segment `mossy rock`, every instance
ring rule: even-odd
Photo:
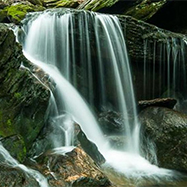
[[[64,7],[71,8],[75,8],[79,5],[78,0],[70,1],[66,0],[62,0],[58,2],[56,6],[57,7]]]
[[[141,3],[137,5],[132,7],[125,12],[126,15],[129,15],[137,19],[139,19],[145,21],[152,17],[167,1],[168,0],[162,0],[157,2],[153,1],[153,2],[149,0],[145,0],[141,2]]]
[[[23,163],[26,157],[26,149],[25,144],[23,139],[24,138],[18,135],[12,135],[14,136],[7,137],[2,139],[1,141],[6,150],[8,150],[12,157],[13,157],[21,163]]]
[[[7,17],[7,10],[3,9],[0,9],[0,22],[9,22],[8,18]]]
[[[14,4],[10,6],[8,6],[1,11],[0,14],[0,15],[2,14],[4,18],[1,22],[5,19],[5,14],[6,16],[10,22],[12,22],[18,24],[24,19],[26,14],[29,12],[40,11],[44,10],[45,9],[41,6],[34,6],[33,4],[29,3],[17,3],[19,4]]]
[[[22,137],[26,148],[28,150],[37,137],[40,132],[45,125],[45,117],[48,105],[50,94],[49,90],[38,81],[32,74],[29,70],[24,68],[20,68],[21,62],[25,65],[30,63],[23,55],[21,46],[16,42],[15,37],[12,31],[4,24],[0,23],[0,88],[0,136],[4,138],[15,135]]]
[[[17,187],[38,187],[40,186],[36,180],[35,179],[35,178],[30,175],[29,175],[22,169],[21,168],[12,166],[7,164],[2,164],[1,162],[0,167],[0,187],[8,187],[12,186]]]
[[[92,1],[85,6],[84,9],[86,10],[97,11],[103,8],[110,7],[114,5],[115,3],[119,1],[120,0],[94,0]]]
[[[74,8],[78,7],[79,3],[79,0],[44,0],[44,3],[46,7],[52,7],[50,8],[54,7],[58,8],[59,7]]]

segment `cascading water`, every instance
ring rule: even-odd
[[[185,101],[185,94],[187,89],[186,84],[186,79],[185,56],[186,47],[185,42],[185,38],[176,38],[170,37],[168,38],[165,34],[158,31],[162,38],[161,40],[156,40],[145,38],[144,43],[144,68],[143,72],[144,76],[143,81],[144,95],[144,99],[152,99],[158,97],[173,97],[180,100]],[[152,57],[149,56],[152,54]]]
[[[74,11],[67,9],[60,9],[56,10],[49,10],[42,13],[31,14],[23,23],[23,28],[25,35],[25,40],[23,44],[26,57],[45,71],[49,75],[56,85],[54,96],[56,101],[55,108],[57,109],[56,116],[53,116],[53,122],[57,122],[56,127],[64,128],[68,127],[60,119],[64,117],[63,112],[65,111],[72,116],[75,121],[78,122],[88,138],[94,142],[106,159],[108,164],[115,168],[115,169],[129,177],[136,177],[140,178],[146,176],[172,176],[172,171],[161,169],[151,164],[140,156],[139,139],[140,128],[136,116],[136,111],[133,88],[124,37],[117,17],[113,16],[84,12],[86,11]],[[114,109],[122,113],[125,120],[124,124],[125,128],[124,134],[126,142],[122,151],[113,150],[109,145],[108,141],[100,129],[92,113],[87,105],[78,93],[76,89],[83,95],[89,104],[97,111]],[[129,120],[129,108],[133,119]],[[71,84],[77,88],[75,89]]]
[[[19,164],[9,153],[3,146],[0,142],[0,156],[1,156],[4,158],[0,161],[7,165],[15,168],[19,168],[27,174],[32,177],[37,181],[40,186],[41,187],[48,187],[48,183],[46,178],[40,173],[37,171],[33,169],[28,168],[24,165],[23,164]]]
[[[62,16],[60,12],[47,12],[38,16],[38,18],[33,20],[27,24],[32,26],[24,29],[26,33],[28,28],[29,30],[24,48],[25,52],[34,58],[55,66],[61,71],[62,75],[74,85],[80,84],[85,86],[86,91],[82,93],[91,105],[96,102],[98,107],[103,107],[110,111],[111,108],[107,106],[110,99],[108,96],[109,92],[108,81],[111,81],[114,94],[115,94],[116,110],[122,113],[125,119],[125,135],[127,140],[126,145],[126,150],[137,153],[139,152],[138,143],[138,132],[133,136],[133,124],[137,124],[134,96],[130,71],[124,38],[117,17],[97,14],[88,14],[85,12],[79,12],[79,13],[68,10]],[[76,81],[76,73],[80,67],[83,78],[80,82]],[[131,107],[134,120],[131,124],[128,118],[128,111]],[[64,101],[60,104],[58,101],[59,110],[64,110],[64,103],[68,101]],[[93,47],[98,51],[93,51],[92,47]],[[106,80],[110,76],[112,80]],[[110,73],[107,78],[105,74],[109,74]],[[73,36],[76,31],[77,35]],[[102,59],[104,55],[106,59]],[[72,114],[76,119],[75,115],[76,114]],[[133,138],[136,137],[136,142]],[[55,72],[54,75],[59,74]],[[34,44],[37,47],[33,47]],[[80,116],[80,111],[78,115]]]

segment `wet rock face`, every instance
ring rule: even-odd
[[[24,172],[17,168],[13,168],[9,166],[4,165],[0,165],[0,187],[10,186],[19,187],[39,187],[39,186],[36,180],[30,176],[26,175]]]
[[[44,173],[48,180],[51,187],[64,186],[68,184],[70,184],[73,186],[81,186],[79,187],[86,186],[109,186],[111,185],[109,181],[104,175],[98,168],[93,161],[83,150],[79,148],[75,148],[70,152],[60,155],[57,153],[47,153],[41,156],[37,159],[38,163],[39,163],[38,168],[42,173]]]
[[[93,159],[96,164],[99,165],[103,164],[105,162],[105,158],[103,156],[99,151],[96,145],[88,139],[84,132],[83,132],[78,124],[74,122],[73,127],[74,125],[73,132],[73,140],[72,145],[80,148]],[[55,138],[55,133],[53,133],[55,129],[49,125],[46,125],[46,126],[40,134],[29,151],[28,153],[29,157],[35,157],[41,154],[46,151],[54,148],[53,141]],[[59,136],[63,138],[59,139],[61,138],[58,139],[58,143],[62,146],[66,145],[65,144],[64,140],[63,140],[65,136],[61,130]]]
[[[25,143],[23,139],[24,138],[19,135],[11,135],[13,136],[6,137],[1,139],[1,143],[3,144],[7,151],[11,153],[11,155],[22,163],[22,161],[23,163],[26,157],[26,148]]]
[[[148,107],[140,113],[139,117],[141,125],[142,125],[144,136],[147,137],[155,143],[157,152],[158,163],[160,167],[161,167],[183,171],[187,171],[187,156],[186,158],[187,150],[187,116],[176,111],[167,108],[161,107]]]
[[[40,83],[31,73],[28,69],[24,68],[20,69],[21,63],[31,66],[30,62],[23,56],[21,46],[15,41],[15,37],[12,31],[8,29],[8,27],[3,24],[0,24],[0,88],[0,99],[1,103],[0,108],[0,136],[5,137],[15,135],[21,136],[27,149],[31,146],[33,141],[34,141],[45,124],[44,119],[46,112],[50,95],[49,90]]]

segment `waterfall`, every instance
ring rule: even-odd
[[[31,13],[23,22],[23,29],[25,34],[23,43],[24,53],[26,57],[46,72],[55,83],[55,89],[54,93],[55,103],[53,107],[57,109],[56,116],[53,115],[53,123],[57,122],[56,127],[66,129],[68,125],[63,121],[64,115],[64,111],[71,116],[67,121],[71,123],[71,118],[79,124],[89,139],[95,143],[106,159],[106,165],[110,165],[120,172],[130,177],[135,176],[140,178],[145,176],[160,175],[171,176],[172,172],[168,170],[161,169],[151,164],[142,157],[140,155],[139,141],[140,127],[137,118],[132,80],[125,41],[119,21],[116,16],[99,14],[85,11],[76,11],[69,9],[59,9],[57,10],[49,10],[39,13]],[[123,133],[126,141],[123,149],[119,151],[112,149],[107,138],[100,128],[98,123],[91,111],[99,112],[105,110],[115,110],[121,113],[124,119],[124,127],[125,131]]]
[[[45,13],[37,15],[37,19],[32,19],[24,26],[24,30],[26,33],[26,41],[24,45],[24,51],[33,58],[54,66],[58,68],[62,76],[78,89],[88,102],[90,106],[95,107],[100,111],[102,107],[106,110],[114,109],[122,113],[125,119],[125,134],[127,141],[125,148],[128,151],[139,153],[138,140],[139,135],[137,126],[138,122],[136,116],[136,110],[131,75],[125,42],[119,21],[117,17],[92,13],[88,13],[83,11],[75,12],[65,9],[67,10],[55,11],[46,11]],[[72,105],[67,110],[67,101],[71,94],[71,90],[68,94],[67,99],[63,99],[62,103],[58,102],[58,110],[65,110],[72,114],[75,120],[81,124],[80,120],[77,120],[81,114],[80,109],[76,112],[72,113]],[[129,115],[128,110],[130,110],[134,120],[129,120]],[[81,78],[78,82],[77,74],[80,74]],[[59,77],[58,79],[54,76],[55,82],[59,82]],[[55,76],[60,73],[54,72]],[[111,94],[109,89],[113,89]],[[96,139],[101,136],[99,134]],[[60,112],[57,118],[61,115]]]
[[[144,99],[153,99],[159,97],[173,97],[183,102],[186,98],[185,94],[187,90],[185,59],[185,53],[186,49],[185,38],[178,38],[168,37],[164,35],[165,34],[160,32],[159,34],[162,35],[162,39],[159,40],[149,39],[149,37],[145,38],[144,43],[144,62],[143,77]]]

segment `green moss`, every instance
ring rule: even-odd
[[[23,140],[22,136],[18,135],[14,135],[12,136],[6,137],[3,139],[2,140],[3,146],[9,151],[12,156],[20,162],[21,162],[22,164],[25,159],[27,150],[26,149],[25,144]]]
[[[11,119],[8,119],[7,122],[7,126],[10,126],[8,127],[12,126],[12,124]]]
[[[21,93],[17,92],[15,94],[14,92],[14,96],[16,99],[20,99],[21,97]]]
[[[6,115],[2,115],[1,117],[0,126],[0,135],[4,137],[9,136],[15,134],[15,130],[12,124],[12,120],[10,119],[4,120],[8,117]]]
[[[35,6],[31,4],[15,4],[17,5],[13,5],[5,8],[5,11],[7,11],[7,15],[10,19],[13,22],[17,24],[21,22],[21,20],[25,18],[25,15],[29,12],[40,11],[44,9],[44,8],[39,6]]]
[[[27,151],[26,150],[26,149],[23,139],[20,139],[20,141],[15,142],[13,148],[12,153],[15,153],[16,155],[16,159],[20,162],[22,163],[25,159]]]

